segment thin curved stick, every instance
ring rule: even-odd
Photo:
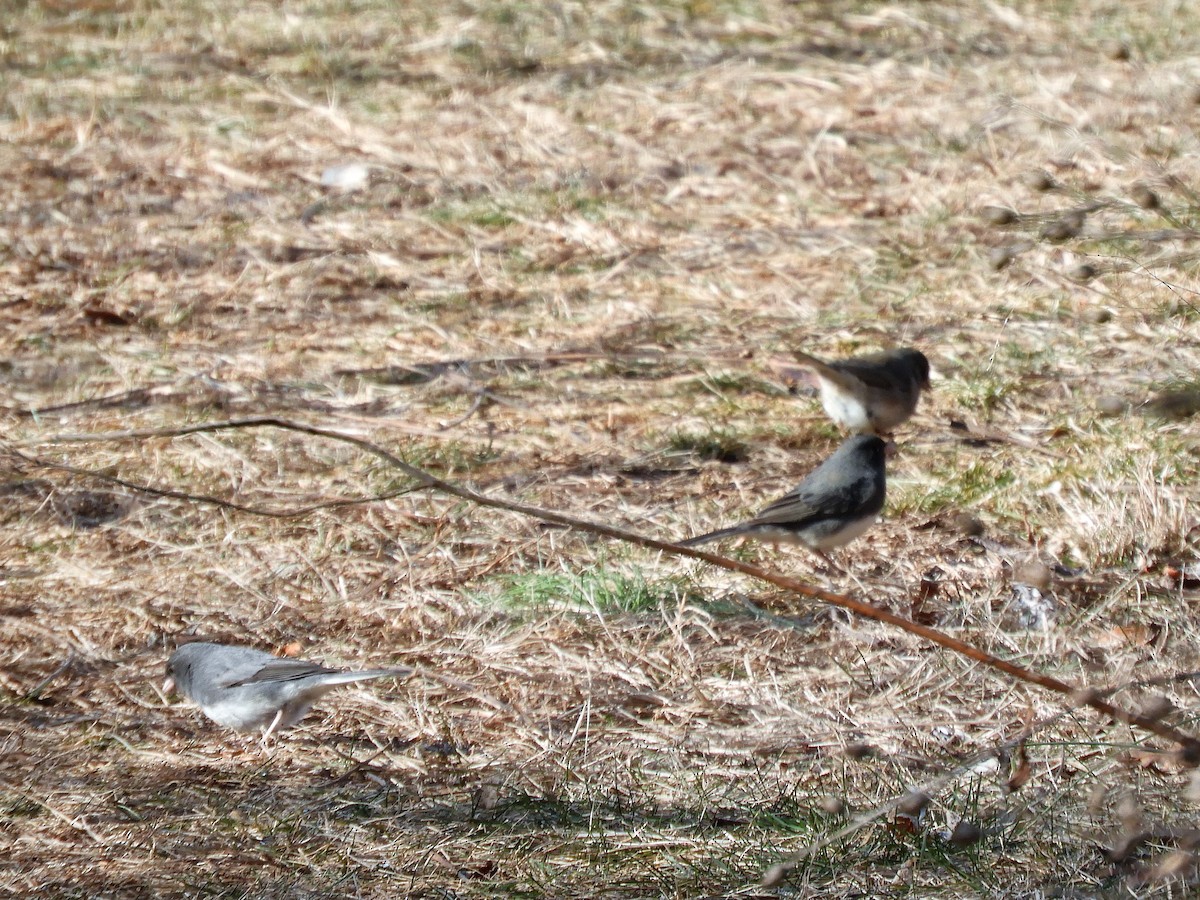
[[[486,507],[500,509],[671,554],[699,560],[847,610],[870,619],[896,627],[1029,684],[1033,684],[1068,697],[1074,705],[1084,705],[1132,727],[1140,728],[1179,745],[1179,762],[1192,768],[1200,764],[1200,740],[1151,716],[1130,712],[1107,701],[1099,691],[1083,688],[1054,677],[1026,669],[954,637],[858,599],[833,592],[731,558],[648,537],[630,531],[569,516],[559,512],[483,495],[435,476],[408,463],[383,448],[363,438],[328,429],[268,416],[204,423],[172,428],[49,436],[38,443],[91,442],[181,436],[190,434],[260,427],[273,427],[351,444],[375,456],[412,478],[420,487],[435,490]],[[187,499],[183,492],[155,490],[157,494]],[[113,480],[113,476],[76,469],[76,473]],[[34,465],[44,465],[38,458],[17,454]],[[222,501],[222,504],[248,512],[252,510]]]

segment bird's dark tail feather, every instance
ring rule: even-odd
[[[693,547],[730,536],[742,533],[743,529],[739,526],[735,526],[717,530],[684,540],[677,542],[680,546],[689,547]]]

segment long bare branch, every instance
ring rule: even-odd
[[[1200,740],[1150,716],[1128,711],[1108,701],[1099,691],[1088,689],[1018,665],[950,635],[848,595],[836,593],[730,558],[653,538],[631,531],[582,519],[556,511],[485,495],[438,477],[407,462],[377,444],[354,435],[275,417],[265,416],[220,421],[168,428],[54,435],[45,437],[41,443],[120,441],[264,427],[272,427],[351,444],[380,459],[411,478],[421,488],[434,490],[487,507],[500,509],[670,554],[699,560],[847,610],[870,619],[893,626],[1022,681],[1067,696],[1072,704],[1089,706],[1104,715],[1179,744],[1181,761],[1192,766],[1200,764]],[[72,468],[72,473],[101,478],[135,489],[141,489],[105,473]],[[193,498],[181,491],[154,488],[152,493],[177,499],[202,499],[212,503],[214,498]],[[249,513],[254,510],[222,500],[220,504]],[[20,454],[30,465],[44,464],[39,458]],[[52,467],[63,469],[62,464],[50,463]],[[361,501],[334,501],[341,504]]]

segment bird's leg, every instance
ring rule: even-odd
[[[821,555],[837,573],[851,580],[856,585],[859,590],[865,594],[867,593],[867,588],[852,572],[834,562],[829,556],[822,552]]]
[[[268,750],[268,742],[270,737],[283,718],[283,711],[281,708],[276,714],[269,727],[263,733],[261,741],[261,745],[264,752]]]
[[[825,574],[834,573],[845,577],[848,573],[829,556],[824,550],[817,548],[810,548],[825,564],[827,570]]]
[[[850,580],[864,593],[868,592],[866,586],[851,572],[833,560],[831,556],[823,550],[816,548],[812,548],[814,553],[819,556],[828,568],[826,574],[833,574]]]

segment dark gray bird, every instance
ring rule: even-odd
[[[818,382],[822,406],[833,421],[853,433],[888,434],[914,414],[922,391],[930,388],[930,367],[928,359],[919,351],[912,349],[897,349],[831,362],[826,362],[797,350],[793,354],[802,366],[814,374]]]
[[[278,729],[288,728],[300,720],[315,702],[332,689],[344,684],[385,677],[400,677],[412,674],[412,669],[399,668],[346,671],[328,668],[317,663],[280,657],[249,647],[203,642],[192,642],[179,647],[169,658],[164,692],[175,690],[200,707],[204,714],[218,724],[240,731],[264,730],[263,743]]]
[[[772,542],[801,543],[825,557],[825,551],[847,544],[870,528],[884,506],[886,484],[885,473],[886,443],[876,435],[857,435],[848,439],[793,490],[744,523],[710,532],[681,542],[682,546],[693,546],[732,536],[744,536]]]

